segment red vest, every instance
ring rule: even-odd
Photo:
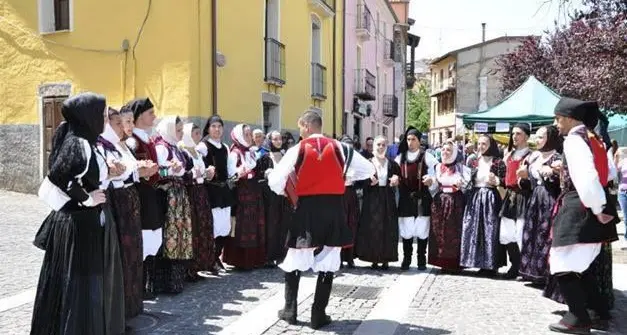
[[[137,146],[135,150],[135,156],[137,160],[150,160],[156,163],[158,162],[155,144],[151,139],[149,143],[145,143],[141,138],[134,134],[132,136],[136,139]],[[153,174],[148,180],[149,184],[153,184],[160,180],[160,177],[158,173]]]
[[[297,181],[296,188],[296,193],[299,196],[316,195],[340,195],[344,194],[345,188],[343,175],[344,163],[341,155],[340,150],[333,140],[325,137],[314,137],[300,141],[299,155],[296,166]]]
[[[598,139],[592,132],[588,132],[588,142],[592,152],[593,156],[594,163],[600,182],[603,187],[607,187],[608,182],[609,170],[609,164],[606,151],[603,142]]]

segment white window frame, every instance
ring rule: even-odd
[[[63,32],[72,32],[74,29],[74,0],[69,0],[69,29],[63,30],[56,30],[56,25],[54,9],[54,0],[38,0],[38,16],[39,30],[40,34],[51,34]]]

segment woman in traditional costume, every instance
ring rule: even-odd
[[[545,284],[549,275],[548,264],[548,256],[551,245],[550,228],[550,219],[556,200],[560,193],[560,185],[559,174],[550,167],[555,161],[561,161],[562,144],[563,140],[556,127],[551,125],[537,129],[537,150],[527,158],[526,165],[528,169],[527,176],[533,189],[528,205],[525,223],[523,228],[520,275],[525,280],[541,285]]]
[[[158,188],[165,191],[168,205],[163,233],[163,243],[161,264],[156,265],[159,272],[155,285],[160,284],[164,287],[155,287],[156,292],[179,293],[183,290],[183,285],[189,261],[193,259],[192,216],[192,210],[183,178],[187,171],[191,171],[193,164],[176,144],[182,139],[183,131],[183,125],[179,117],[169,116],[161,120],[156,129],[159,135],[155,141],[155,146],[160,173],[162,177],[158,184]]]
[[[346,223],[352,232],[352,243],[349,245],[342,248],[341,255],[341,261],[346,263],[349,268],[355,268],[354,261],[355,256],[354,251],[354,246],[360,215],[360,210],[358,190],[361,192],[361,182],[355,180],[345,171],[344,177],[345,183],[345,190],[343,196],[343,202],[345,218]],[[340,139],[340,141],[343,145],[343,149],[346,159],[346,164],[350,165],[355,150],[353,141],[349,136],[345,136]]]
[[[445,271],[458,271],[460,266],[460,252],[462,232],[462,224],[465,206],[465,197],[463,192],[470,181],[471,171],[458,158],[458,147],[451,141],[446,141],[442,147],[442,163],[436,164],[434,183],[438,186],[438,190],[431,205],[431,216],[429,248],[428,253],[428,263],[441,268]]]
[[[222,140],[224,125],[222,119],[217,115],[213,115],[207,122],[203,131],[203,138],[196,148],[203,157],[206,168],[213,167],[215,172],[213,179],[207,185],[213,221],[213,233],[215,248],[215,263],[221,272],[225,270],[220,258],[225,244],[230,235],[231,227],[231,206],[233,202],[230,179],[236,174],[234,162],[228,162],[229,150],[227,145]]]
[[[287,251],[286,244],[287,231],[293,210],[293,207],[286,196],[278,195],[270,190],[266,183],[264,186],[264,195],[266,230],[266,257],[269,265],[276,266],[283,260]],[[277,131],[272,131],[267,145],[269,151],[258,160],[259,171],[264,171],[264,176],[267,177],[273,169],[275,165],[279,163],[284,154],[282,138],[281,134]]]
[[[199,275],[205,276],[210,273],[216,275],[219,270],[215,263],[215,249],[213,233],[213,220],[209,198],[209,194],[204,180],[212,180],[215,170],[213,167],[206,168],[203,160],[203,156],[195,149],[201,139],[200,128],[192,123],[186,123],[183,128],[183,139],[180,143],[180,147],[187,156],[193,163],[193,168],[187,175],[186,182],[191,206],[194,257],[193,261],[189,268],[189,279],[193,280],[197,279]]]
[[[40,275],[33,311],[31,334],[124,334],[124,303],[122,286],[115,286],[122,281],[121,262],[117,248],[118,242],[111,213],[105,206],[106,198],[100,184],[109,177],[109,170],[106,162],[96,147],[98,136],[102,133],[107,116],[106,101],[103,96],[92,93],[83,93],[68,99],[63,103],[62,114],[65,120],[55,131],[49,162],[49,172],[39,190],[39,195],[53,210],[43,223],[35,238],[35,245],[46,251]],[[120,165],[113,165],[114,171]]]
[[[234,222],[231,234],[232,238],[228,241],[224,254],[224,261],[240,270],[248,270],[264,266],[266,262],[265,245],[265,218],[262,187],[260,180],[264,177],[263,172],[256,165],[254,153],[250,150],[252,141],[252,134],[249,126],[242,124],[237,124],[231,132],[232,143],[228,160],[235,162],[238,179],[234,193],[234,208],[231,209]]]
[[[398,241],[399,237],[398,224],[398,214],[395,196],[395,188],[399,185],[400,168],[398,164],[392,160],[386,158],[387,141],[385,137],[379,136],[374,141],[374,156],[371,160],[376,169],[377,184],[373,185],[369,184],[364,190],[362,213],[357,230],[355,253],[359,259],[372,263],[371,268],[376,269],[380,268],[386,271],[389,267],[389,262],[394,262],[398,260]]]
[[[156,164],[150,164],[142,161],[138,162],[124,142],[128,136],[125,133],[123,123],[123,115],[116,110],[109,108],[108,116],[109,120],[105,125],[105,129],[98,141],[98,148],[108,162],[118,162],[124,166],[124,171],[120,176],[113,178],[107,191],[107,197],[111,206],[117,228],[120,247],[124,285],[124,303],[125,309],[124,314],[127,321],[143,312],[143,258],[142,245],[143,245],[139,195],[135,183],[139,182],[140,177],[149,176],[157,172]],[[126,113],[124,117],[132,119],[132,113]]]
[[[505,170],[505,165],[501,159],[497,143],[493,138],[487,135],[481,135],[478,140],[478,150],[480,158],[476,160],[472,167],[471,176],[471,184],[472,190],[470,191],[463,218],[462,231],[462,238],[460,252],[460,266],[468,268],[479,268],[482,275],[495,276],[498,268],[504,264],[504,255],[499,242],[499,213],[502,201],[496,187],[504,184]]]

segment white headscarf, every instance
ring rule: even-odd
[[[445,142],[444,145],[447,145],[452,147],[452,150],[451,155],[446,161],[442,155],[442,163],[446,165],[452,164],[452,163],[456,162],[457,157],[458,153],[458,149],[456,144],[451,142]]]
[[[121,141],[119,137],[112,128],[109,123],[106,123],[104,129],[103,134],[99,135],[107,141],[114,145],[118,144]]]
[[[183,135],[182,140],[183,146],[187,147],[188,148],[192,148],[196,147],[197,143],[195,143],[192,137],[192,133],[195,128],[195,124],[193,123],[185,123],[183,129]]]
[[[171,145],[176,146],[178,142],[176,135],[176,122],[177,116],[167,116],[162,119],[159,123],[156,128],[157,133],[168,143]]]

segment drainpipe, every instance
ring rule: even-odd
[[[333,104],[332,111],[332,130],[333,138],[337,138],[336,133],[336,123],[337,109],[336,78],[336,68],[337,70],[336,61],[336,41],[337,37],[336,26],[337,17],[338,13],[337,8],[337,4],[336,2],[334,10],[335,14],[333,17],[333,30],[332,28],[333,35],[332,50],[333,54],[332,59],[333,64],[332,65],[332,72],[333,76],[332,81],[333,98],[332,102]]]
[[[217,0],[212,0],[211,29],[211,67],[212,71],[211,75],[212,85],[212,116],[217,114],[218,101],[217,88],[217,63],[216,59],[217,53]]]
[[[345,99],[346,84],[345,80],[346,80],[345,76],[346,70],[346,38],[345,40],[346,32],[346,15],[343,15],[342,24],[342,58],[343,62],[342,67],[342,87],[341,106],[342,120],[344,120],[345,106],[346,102]],[[349,133],[346,128],[347,124],[342,123],[343,133],[342,135]],[[342,14],[344,13],[346,8],[346,4],[347,0],[343,0]]]

